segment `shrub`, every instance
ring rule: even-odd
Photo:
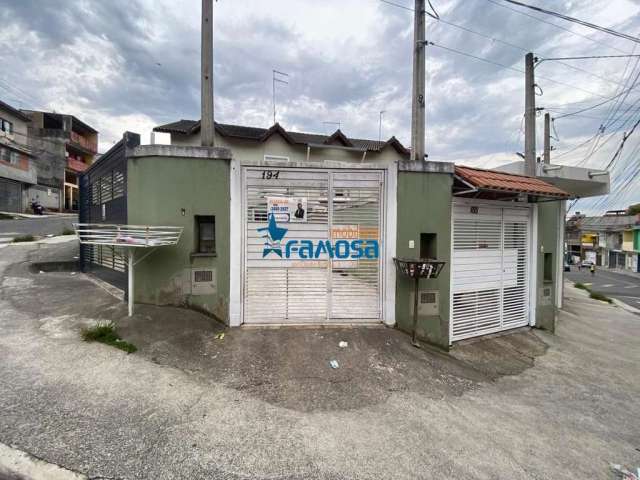
[[[70,228],[65,227],[62,231],[61,235],[65,236],[66,235],[75,235],[75,231],[72,229],[68,229]]]
[[[25,234],[27,235],[20,235],[14,238],[13,241],[14,242],[31,242],[35,240],[34,236],[29,234]]]
[[[81,331],[81,335],[84,341],[90,342],[94,341],[106,344],[120,349],[128,353],[132,353],[138,350],[136,346],[121,339],[117,333],[115,325],[113,322],[101,322],[93,326],[85,328]]]
[[[613,300],[605,295],[599,292],[591,292],[590,294],[590,298],[597,300],[602,301],[609,303],[613,303]]]
[[[581,283],[576,283],[574,284],[575,288],[576,288],[588,291],[590,291],[590,288],[587,286]]]

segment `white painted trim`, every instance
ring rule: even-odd
[[[243,243],[242,239],[244,212],[242,204],[242,170],[240,166],[240,162],[235,158],[230,161],[230,200],[229,204],[230,220],[229,269],[230,267],[229,280],[229,326],[240,326],[242,319],[242,310],[243,306],[242,297],[242,283],[243,279],[242,270],[243,261],[242,254]],[[242,211],[241,215],[237,214]]]
[[[291,159],[287,156],[274,155],[270,155],[266,154],[263,158],[265,162],[276,161],[284,161],[288,163]]]
[[[566,199],[560,202],[560,208],[558,214],[558,223],[557,227],[558,229],[557,256],[556,265],[557,269],[556,280],[556,307],[560,310],[563,306],[564,282],[564,266],[565,258],[564,254],[565,236]]]
[[[449,263],[450,279],[449,302],[450,309],[449,310],[449,346],[451,346],[453,342],[452,338],[453,336],[453,302],[454,280],[453,270],[454,248],[454,209],[456,202],[452,195],[451,202],[450,225],[450,256]]]
[[[537,295],[538,291],[537,279],[538,263],[538,210],[538,204],[533,204],[531,214],[531,245],[530,249],[531,255],[530,264],[529,285],[530,300],[529,304],[530,326],[536,326]]]
[[[384,207],[383,211],[385,232],[384,237],[385,246],[383,289],[384,287],[383,300],[383,322],[387,325],[392,326],[396,324],[395,312],[396,310],[396,271],[393,259],[396,255],[397,213],[397,190],[398,168],[397,163],[392,163],[385,171],[385,175],[383,175],[384,187],[383,195]]]

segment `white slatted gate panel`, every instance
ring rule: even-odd
[[[528,324],[529,302],[528,277],[530,208],[508,208],[483,204],[475,205],[454,203],[452,274],[453,284],[452,341],[473,337]]]
[[[349,173],[335,172],[332,179],[333,205],[331,213],[332,227],[331,232],[334,240],[344,239],[348,241],[355,239],[377,242],[378,251],[380,247],[381,215],[381,190],[382,180],[379,172],[365,172]],[[336,258],[332,259],[331,292],[331,318],[337,320],[381,320],[381,279],[380,256],[379,251],[375,258],[365,258],[342,260]]]
[[[381,309],[381,277],[380,264],[381,174],[377,172],[360,172],[356,173],[293,169],[269,170],[246,168],[244,172],[245,209],[244,260],[244,323],[314,323],[379,320]],[[303,204],[305,219],[297,220],[292,212],[270,215],[269,206],[281,199]],[[374,258],[364,258],[365,249],[369,256]],[[272,226],[271,215],[276,220]]]

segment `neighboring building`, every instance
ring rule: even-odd
[[[30,118],[20,111],[5,103],[0,100],[0,211],[21,213],[27,209],[30,190],[37,182],[37,175],[32,154],[27,145],[27,134]]]
[[[640,214],[629,216],[625,210],[619,211],[608,211],[605,215],[588,217],[578,212],[566,221],[566,225],[568,254],[573,264],[583,260],[593,261],[599,266],[629,270],[635,272],[640,272]]]
[[[29,146],[34,152],[37,169],[38,191],[35,196],[45,208],[53,210],[78,211],[78,175],[92,165],[97,154],[98,138],[98,132],[91,127],[72,115],[48,112],[28,110],[22,110],[31,120],[28,131]]]
[[[199,122],[182,121],[156,128],[172,135],[172,145],[139,145],[139,136],[129,133],[81,177],[81,223],[182,226],[184,231],[177,247],[163,247],[136,263],[134,301],[162,305],[185,305],[213,315],[231,326],[263,324],[362,324],[381,323],[408,331],[411,327],[413,281],[396,272],[393,257],[428,257],[447,262],[439,278],[420,281],[418,334],[422,339],[446,348],[458,340],[528,325],[554,330],[557,307],[561,306],[564,211],[569,193],[553,184],[554,178],[540,179],[509,173],[462,167],[443,162],[409,162],[407,149],[394,138],[384,142],[348,138],[340,130],[329,136],[287,131],[277,124],[267,129],[217,124],[215,148],[199,147]],[[119,247],[84,245],[82,251],[82,267],[126,289],[124,256]],[[588,196],[586,179],[580,196]]]

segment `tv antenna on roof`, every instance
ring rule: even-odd
[[[322,125],[336,125],[338,130],[341,128],[341,123],[339,122],[326,121],[322,123],[324,124]]]
[[[273,69],[272,72],[272,82],[273,104],[273,123],[276,124],[276,83],[279,83],[288,85],[290,83],[282,77],[288,78],[290,74]]]

